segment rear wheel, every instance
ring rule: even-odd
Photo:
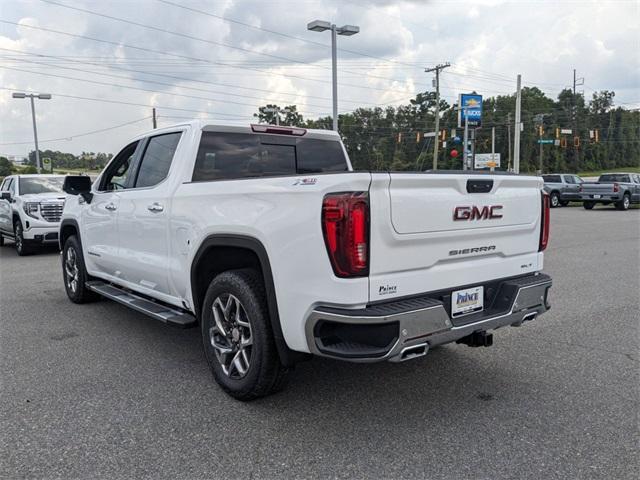
[[[583,207],[588,210],[592,210],[594,207],[596,202],[586,201],[583,203]]]
[[[284,386],[288,370],[281,364],[270,325],[265,292],[262,278],[255,270],[243,269],[224,272],[216,276],[209,285],[203,304],[201,323],[203,342],[206,357],[216,381],[228,394],[240,400],[250,400],[276,392]]]
[[[62,254],[62,266],[64,285],[68,297],[72,302],[80,304],[97,300],[101,297],[97,293],[87,288],[86,283],[90,278],[87,274],[82,254],[80,243],[75,235],[71,235],[65,242]]]
[[[560,206],[560,197],[558,193],[556,192],[552,192],[550,195],[550,205],[552,208],[556,208]]]
[[[20,219],[14,222],[14,244],[16,251],[19,256],[25,256],[31,254],[31,249],[24,238],[23,229]]]
[[[628,210],[630,206],[630,197],[628,194],[624,194],[623,199],[620,201],[615,203],[615,207],[619,210]]]

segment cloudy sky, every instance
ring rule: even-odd
[[[423,70],[441,62],[452,62],[441,78],[442,96],[451,103],[458,93],[475,90],[487,96],[513,93],[517,74],[522,73],[524,86],[537,86],[552,96],[571,84],[574,67],[585,84],[577,88],[588,98],[599,89],[615,90],[616,104],[630,108],[640,107],[640,1],[561,1],[439,0],[427,1],[351,0],[131,0],[127,1],[3,0],[0,4],[0,154],[23,155],[33,148],[29,101],[10,98],[13,91],[50,92],[54,99],[36,101],[40,147],[71,152],[92,151],[116,152],[131,137],[151,128],[151,106],[156,106],[161,126],[194,117],[245,125],[259,106],[267,103],[296,104],[306,118],[329,114],[331,107],[330,33],[306,32],[306,23],[315,19],[360,26],[361,33],[351,37],[339,37],[339,109],[341,113],[363,106],[404,104],[418,92],[430,90],[433,75]]]

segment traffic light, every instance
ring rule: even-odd
[[[562,137],[560,140],[560,146],[563,148],[567,148],[567,141],[566,137]]]
[[[417,132],[416,135],[416,143],[419,143],[420,141],[420,136],[421,136],[420,132]]]
[[[544,129],[542,125],[541,124],[538,128],[538,133],[540,137],[542,137],[544,133]]]
[[[560,128],[556,128],[556,139],[560,139]]]
[[[397,143],[401,143],[402,139],[402,133],[400,132],[398,132],[397,137]]]
[[[580,138],[577,136],[575,136],[574,139],[574,147],[576,148],[580,148]]]
[[[446,141],[446,131],[447,130],[443,129],[439,132],[440,140],[442,142]]]
[[[599,131],[597,128],[595,131],[595,142],[598,143],[599,143]]]

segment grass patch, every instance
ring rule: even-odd
[[[605,173],[640,173],[640,166],[635,166],[631,167],[624,167],[612,169],[603,170],[599,171],[589,171],[579,172],[577,175],[584,177],[592,177],[599,176]]]

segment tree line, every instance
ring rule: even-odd
[[[572,172],[602,170],[640,165],[640,111],[627,109],[614,104],[615,93],[607,90],[593,93],[591,100],[586,102],[582,94],[575,94],[569,89],[562,90],[556,99],[549,98],[538,87],[524,87],[521,93],[521,113],[520,168],[522,172],[535,172],[540,169],[540,138],[555,143],[543,145],[541,171],[546,172]],[[434,129],[435,92],[427,91],[419,94],[406,105],[357,109],[339,116],[339,130],[355,169],[391,170],[425,170],[431,168],[433,161],[433,138],[423,134]],[[483,98],[482,127],[475,131],[475,147],[477,153],[491,153],[491,128],[495,126],[495,152],[501,154],[501,166],[504,170],[512,163],[515,101],[515,94]],[[460,169],[462,164],[462,144],[452,142],[452,130],[457,128],[457,107],[441,100],[440,109],[441,113],[440,128],[444,130],[445,148],[439,148],[438,169]],[[280,124],[310,128],[331,129],[331,117],[304,119],[294,104],[283,107],[271,104],[260,108],[254,116],[261,122],[275,124],[277,111],[281,111]],[[571,134],[558,134],[560,130],[572,130]],[[454,148],[460,154],[455,158],[450,154]],[[462,137],[462,129],[457,129],[456,136]]]

